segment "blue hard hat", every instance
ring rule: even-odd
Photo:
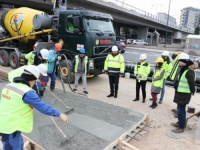
[[[84,48],[80,48],[80,53],[85,54],[85,49]]]

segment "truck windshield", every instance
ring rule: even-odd
[[[102,19],[98,18],[98,19],[90,17],[86,17],[88,18],[84,18],[84,23],[85,21],[86,28],[88,32],[105,32],[103,33],[108,32],[113,32],[114,34],[113,26],[111,20],[107,19]]]

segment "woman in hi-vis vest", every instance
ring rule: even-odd
[[[148,106],[151,107],[152,107],[152,109],[156,108],[157,106],[157,94],[159,94],[162,88],[163,84],[164,77],[165,71],[164,67],[163,69],[163,65],[164,61],[163,58],[159,57],[158,57],[155,62],[156,62],[156,64],[153,76],[152,77],[152,81],[151,92],[152,98],[153,100],[152,105]]]

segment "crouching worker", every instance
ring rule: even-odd
[[[155,62],[156,62],[156,64],[153,76],[152,77],[152,81],[151,92],[152,98],[153,100],[152,105],[148,106],[151,107],[152,107],[152,109],[156,108],[157,106],[157,94],[159,94],[162,88],[163,84],[164,77],[165,71],[163,67],[164,60],[162,59],[164,58],[158,57]]]
[[[43,64],[41,64],[37,66],[40,72],[40,74],[39,78],[37,82],[37,86],[36,83],[33,87],[33,88],[39,96],[43,96],[43,92],[42,90],[42,94],[40,89],[43,88],[44,90],[44,86],[46,86],[47,80],[47,66]],[[24,70],[28,65],[24,65],[26,66],[23,66],[17,69],[13,70],[8,73],[8,78],[9,82],[11,82],[12,83],[14,78],[18,76],[22,76],[20,75],[22,74]],[[38,83],[39,81],[40,82],[39,84],[41,85],[38,85]],[[39,88],[38,90],[38,86],[40,86]]]
[[[39,77],[40,73],[39,69],[35,66],[34,65],[30,65],[25,68],[24,71],[21,76],[17,77],[15,77],[13,83],[10,83],[5,86],[2,90],[1,98],[0,103],[0,136],[2,136],[3,150],[12,150],[10,149],[18,150],[22,150],[24,142],[22,137],[21,132],[29,133],[32,131],[33,127],[33,108],[35,108],[42,113],[50,116],[59,117],[63,123],[65,123],[69,121],[68,117],[44,102],[44,101],[40,99],[36,92],[32,90],[32,88],[36,81]]]

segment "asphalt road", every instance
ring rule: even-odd
[[[135,49],[127,48],[125,53],[121,55],[123,55],[125,59],[125,60],[130,61],[138,62],[139,60],[140,55],[145,53],[147,56],[147,62],[152,63],[150,64],[154,64],[156,59],[161,56],[162,52],[162,50],[156,50],[156,53],[154,50],[148,49],[150,50],[140,49]],[[198,57],[196,56],[190,56],[190,60],[191,58],[192,60]],[[173,51],[169,51],[170,54],[170,59],[171,57],[171,56],[174,52]]]

